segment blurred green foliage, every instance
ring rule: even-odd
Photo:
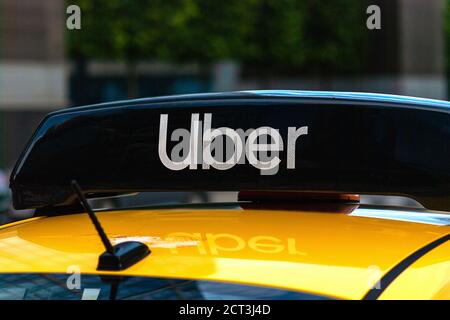
[[[131,64],[143,60],[154,60],[208,63],[224,59],[231,59],[241,62],[246,69],[253,70],[264,69],[282,72],[298,71],[317,74],[357,72],[361,67],[361,46],[365,23],[365,8],[362,1],[344,0],[231,0],[224,1],[206,0],[75,0],[69,3],[79,5],[82,12],[82,29],[77,31],[68,31],[69,49],[72,57],[83,56],[89,58],[115,60],[122,60]]]

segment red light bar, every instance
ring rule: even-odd
[[[359,203],[360,199],[360,196],[355,194],[328,193],[306,192],[298,192],[294,191],[290,192],[254,191],[241,191],[238,195],[238,201],[259,201],[263,202],[268,201],[278,201],[280,200],[294,202],[307,202],[311,201],[326,202],[354,202]]]

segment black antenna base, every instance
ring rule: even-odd
[[[97,232],[106,250],[105,252],[100,255],[97,270],[107,270],[114,271],[123,270],[138,262],[150,254],[150,249],[143,243],[135,241],[131,241],[120,243],[114,246],[111,243],[96,216],[94,211],[88,202],[81,188],[76,180],[72,180],[71,185],[81,204],[87,212],[89,217],[94,225]]]
[[[135,241],[129,241],[120,243],[114,246],[114,255],[106,251],[100,255],[98,263],[97,270],[106,271],[116,271],[123,270],[127,268],[141,260],[151,253],[150,249],[143,243]]]

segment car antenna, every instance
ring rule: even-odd
[[[151,253],[150,249],[144,243],[136,241],[130,241],[122,242],[114,246],[110,242],[97,217],[94,211],[88,202],[81,188],[76,180],[71,180],[71,187],[89,216],[106,250],[105,252],[100,255],[98,263],[97,270],[103,270],[114,271],[123,270],[133,265],[141,260]]]

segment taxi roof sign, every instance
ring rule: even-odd
[[[193,190],[220,191],[292,191],[361,194],[378,194],[408,196],[415,199],[429,209],[450,211],[450,103],[444,101],[388,95],[332,92],[280,91],[248,91],[242,92],[188,95],[131,100],[66,109],[49,114],[41,123],[16,164],[10,180],[14,205],[17,209],[32,208],[60,208],[73,206],[76,201],[69,182],[76,179],[89,197],[144,191],[170,191]]]

